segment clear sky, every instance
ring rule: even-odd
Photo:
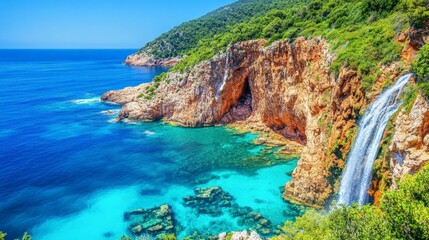
[[[0,0],[0,48],[135,48],[139,48],[147,42],[173,27],[181,23],[198,17],[217,8],[233,2],[234,0],[112,0]]]

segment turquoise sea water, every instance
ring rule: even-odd
[[[196,187],[220,186],[234,197],[239,206],[248,206],[270,220],[274,226],[288,220],[293,220],[297,213],[293,205],[281,199],[281,188],[291,178],[290,173],[296,165],[296,160],[286,161],[277,157],[272,149],[252,144],[255,134],[238,134],[232,130],[224,127],[189,129],[169,126],[161,123],[113,123],[114,116],[108,110],[118,111],[120,106],[101,103],[98,99],[103,92],[149,81],[166,68],[134,68],[121,65],[121,61],[133,50],[0,50],[0,107],[3,113],[0,124],[0,229],[9,233],[9,237],[17,237],[27,230],[37,239],[117,239],[127,232],[127,224],[124,220],[124,212],[139,208],[149,208],[165,204],[171,204],[177,222],[184,227],[178,234],[183,237],[195,231],[217,234],[222,231],[241,230],[247,227],[237,225],[237,220],[225,212],[220,216],[199,215],[192,209],[183,205],[183,196],[192,195]]]

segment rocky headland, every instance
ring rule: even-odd
[[[170,67],[176,65],[181,59],[177,57],[165,59],[160,59],[156,58],[153,56],[149,56],[145,54],[141,54],[137,53],[135,54],[129,55],[126,59],[124,63],[127,65],[136,66],[161,66]]]

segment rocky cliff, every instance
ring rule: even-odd
[[[394,122],[394,133],[391,145],[389,147],[392,157],[390,162],[392,187],[397,189],[397,184],[402,178],[408,174],[414,174],[424,166],[429,159],[429,103],[419,94],[409,113],[407,113],[407,109],[403,109],[399,114]]]
[[[150,84],[117,91],[111,91],[102,96],[103,100],[125,104],[119,114],[119,119],[133,119],[146,121],[163,120],[191,127],[234,123],[249,126],[261,124],[270,130],[302,145],[301,159],[293,175],[293,181],[286,186],[285,197],[310,205],[321,206],[333,191],[334,181],[330,182],[328,177],[334,174],[338,175],[343,164],[341,159],[350,146],[352,139],[346,137],[354,128],[358,111],[365,103],[364,95],[360,87],[360,82],[355,71],[343,69],[338,78],[329,73],[329,68],[333,59],[326,41],[319,38],[308,40],[299,37],[293,44],[283,41],[276,42],[266,48],[265,40],[247,41],[230,46],[225,54],[201,63],[188,72],[182,73],[174,72],[168,74],[166,79],[159,85],[154,96],[148,99],[142,97]]]
[[[293,174],[293,179],[285,188],[284,197],[312,206],[319,207],[324,205],[329,197],[337,190],[339,178],[344,166],[344,161],[356,134],[356,120],[368,103],[381,92],[387,79],[396,79],[399,75],[397,63],[381,68],[382,73],[377,82],[374,91],[370,94],[364,92],[361,87],[361,82],[355,70],[341,69],[339,75],[335,76],[330,73],[330,66],[335,57],[330,54],[328,44],[324,39],[318,38],[307,40],[299,37],[294,43],[279,41],[267,46],[266,40],[257,40],[238,43],[230,46],[225,53],[197,65],[187,72],[169,72],[159,83],[151,83],[116,91],[110,91],[102,96],[102,100],[124,104],[117,120],[130,119],[145,121],[162,120],[190,127],[224,124],[232,124],[250,129],[271,131],[303,147],[288,147],[300,152],[301,158]],[[403,155],[409,145],[395,144],[402,139],[399,135],[393,143],[392,150]],[[413,126],[417,120],[400,117],[397,121],[410,121]],[[409,126],[405,131],[415,133],[416,129]],[[422,142],[428,141],[423,135]],[[406,127],[400,122],[396,125]]]

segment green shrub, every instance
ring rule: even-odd
[[[423,25],[425,21],[427,21],[429,17],[429,1],[425,0],[402,0],[401,5],[401,10],[405,12],[406,12],[410,24],[419,27]]]
[[[401,183],[398,190],[385,193],[381,201],[381,209],[385,214],[384,218],[386,219],[389,227],[395,238],[402,239],[429,239],[429,168],[427,167],[413,177],[409,177]]]
[[[273,239],[429,239],[429,187],[429,166],[427,166],[414,176],[409,176],[400,184],[397,191],[391,190],[383,193],[379,208],[372,205],[359,206],[357,205],[337,207],[326,214],[312,210],[297,218],[295,222],[286,222],[283,227],[283,234]]]
[[[416,61],[412,64],[412,70],[416,75],[416,77],[419,83],[420,82],[429,81],[429,45],[427,44],[422,47],[418,53]]]

